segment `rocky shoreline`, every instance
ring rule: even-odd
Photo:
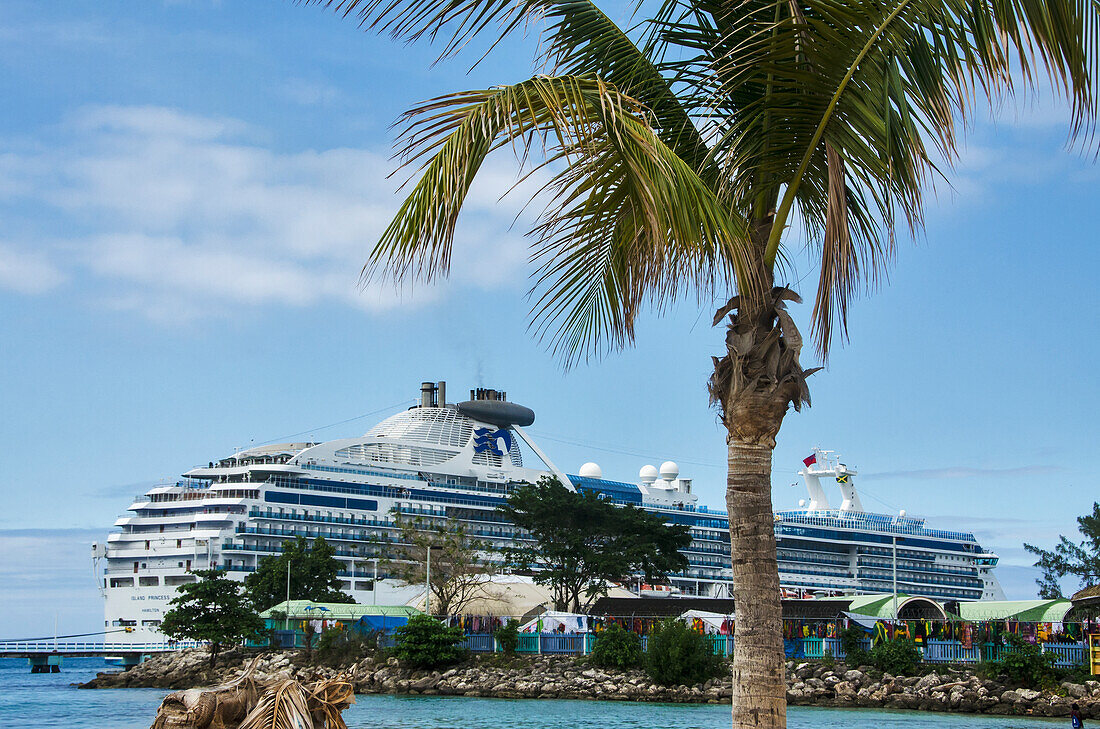
[[[122,673],[102,673],[81,688],[146,688],[183,689],[214,684],[237,677],[247,664],[260,655],[255,671],[256,678],[290,677],[302,681],[345,676],[360,694],[450,695],[504,698],[607,700],[682,703],[724,703],[732,696],[729,676],[690,686],[662,686],[653,683],[641,670],[600,669],[574,657],[531,657],[479,656],[443,671],[412,670],[401,666],[396,659],[369,655],[342,666],[318,665],[306,651],[253,652],[237,651],[223,654],[215,671],[208,670],[206,651],[190,650],[155,657]],[[922,676],[895,677],[866,666],[856,669],[811,662],[787,662],[787,698],[789,705],[901,709],[1048,717],[1068,716],[1072,703],[1078,703],[1085,718],[1100,717],[1100,682],[1066,683],[1044,692],[1014,687],[1002,681],[981,678],[969,669],[944,667]]]

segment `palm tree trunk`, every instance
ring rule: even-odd
[[[786,725],[784,657],[781,629],[781,608],[771,494],[772,444],[753,442],[737,437],[731,432],[728,441],[727,505],[729,516],[736,622],[733,661],[732,729],[784,729]]]

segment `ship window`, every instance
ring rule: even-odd
[[[139,586],[157,586],[159,583],[159,577],[155,576],[140,576],[139,579]]]
[[[132,577],[127,577],[125,578],[112,578],[110,581],[110,586],[114,588],[117,587],[132,587],[134,583]]]
[[[195,582],[197,578],[191,575],[170,575],[165,577],[165,586],[173,586]]]

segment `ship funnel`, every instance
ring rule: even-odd
[[[857,473],[856,469],[848,467],[844,464],[838,463],[835,469],[835,477],[842,494],[842,503],[840,509],[843,511],[863,512],[864,510],[859,496],[855,489],[853,478]]]
[[[427,382],[422,382],[421,387],[421,392],[420,407],[426,408],[431,407],[441,407],[444,403],[440,401],[445,397],[445,382],[441,381],[439,383]]]

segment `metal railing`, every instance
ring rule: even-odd
[[[172,652],[190,648],[205,647],[205,643],[190,641],[169,642],[165,641],[135,643],[98,641],[70,641],[36,640],[34,641],[8,641],[0,642],[0,654],[45,653],[92,653],[109,655],[119,653],[133,653]]]

